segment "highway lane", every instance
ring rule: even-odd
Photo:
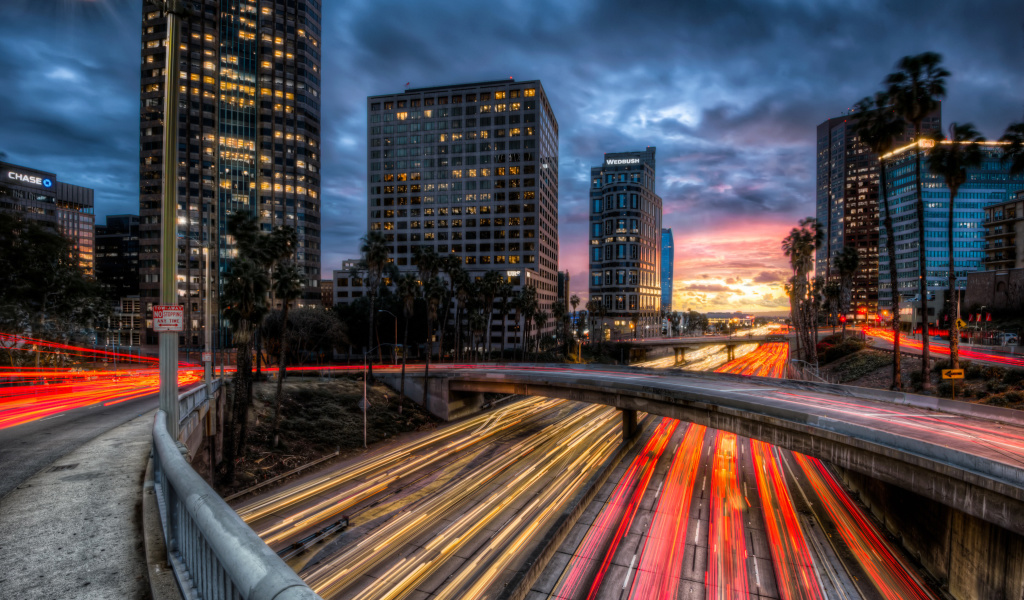
[[[960,359],[995,366],[1017,368],[1024,368],[1024,357],[990,351],[984,346],[962,344],[958,347]],[[866,328],[865,332],[867,336],[875,339],[880,347],[891,351],[892,347],[893,337],[891,330],[875,328]],[[920,356],[923,350],[922,340],[901,335],[900,340],[900,351]],[[944,358],[949,356],[949,349],[948,342],[932,337],[929,341],[932,358]]]
[[[159,403],[156,393],[112,404],[93,404],[83,407],[55,412],[46,417],[15,426],[0,428],[0,499],[28,478],[90,440],[157,407]]]

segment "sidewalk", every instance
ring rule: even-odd
[[[151,598],[141,523],[144,474],[149,456],[154,411],[150,411],[90,441],[24,482],[0,501],[0,598],[16,598],[20,600],[65,598],[86,599],[142,599]]]

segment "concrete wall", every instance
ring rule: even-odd
[[[443,378],[432,377],[428,380],[429,392],[426,406],[423,405],[423,378],[422,373],[415,375],[407,372],[405,380],[405,395],[407,399],[425,408],[431,414],[446,421],[463,416],[459,414],[454,414],[450,405],[448,386],[447,380]],[[376,379],[396,392],[400,391],[401,383],[401,373],[375,374]],[[462,405],[457,403],[454,409],[459,409]]]
[[[917,494],[859,473],[836,467],[837,472],[892,535],[899,539],[902,546],[956,600],[1024,600],[1024,536],[1006,530]]]
[[[964,301],[964,310],[970,310],[976,307],[985,306],[989,309],[1002,309],[1011,308],[1014,304],[1019,305],[1024,299],[1020,297],[1024,290],[1024,268],[994,271],[983,271],[968,273]]]

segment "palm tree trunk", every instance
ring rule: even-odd
[[[425,366],[423,382],[422,399],[422,407],[427,409],[428,403],[428,385],[429,369],[432,350],[432,320],[428,314],[427,323],[427,327],[425,361]],[[428,300],[428,313],[431,309],[429,305],[430,300]]]
[[[402,358],[402,365],[400,389],[398,412],[401,416],[403,408],[402,410],[404,396],[406,367],[406,359],[408,351],[408,339],[409,319],[410,315],[406,315],[406,321],[403,335]]]
[[[893,372],[891,390],[902,391],[900,343],[899,337],[900,333],[899,299],[898,284],[898,269],[896,261],[896,241],[894,232],[891,212],[887,196],[885,167],[880,158],[880,193],[882,202],[884,206],[884,225],[887,233],[886,246],[889,259],[889,270],[891,295],[892,326],[894,339]]]
[[[923,198],[921,175],[921,154],[918,150],[915,157],[916,187],[916,199],[918,234],[919,283],[922,323],[922,390],[931,390],[930,375],[930,347],[928,325],[928,299],[926,257],[925,248],[925,222]],[[920,127],[915,127],[915,139],[920,140]]]
[[[507,320],[507,309],[502,311],[502,329],[500,338],[501,340],[501,363],[507,362],[504,355],[506,348],[506,342]]]
[[[947,295],[948,317],[950,324],[949,331],[950,369],[959,369],[959,326],[957,322],[957,312],[955,308],[959,302],[956,293],[956,283],[953,234],[954,214],[954,202],[958,190],[956,186],[950,188],[949,211],[949,217],[947,227],[948,251],[948,291]]]
[[[489,298],[489,302],[486,302],[487,318],[485,349],[486,360],[489,361],[491,358],[492,331],[493,321],[493,298]]]
[[[283,396],[283,381],[286,375],[286,355],[287,323],[289,308],[289,303],[286,301],[282,310],[281,348],[280,349],[278,381],[277,380],[275,399],[275,411],[272,426],[273,446],[275,449],[278,445],[278,430],[280,419],[282,398]]]

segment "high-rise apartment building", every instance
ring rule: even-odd
[[[0,210],[19,215],[23,218],[34,221],[51,230],[61,234],[68,240],[81,268],[86,275],[94,275],[94,191],[90,188],[69,184],[58,180],[56,174],[0,161]]]
[[[1001,203],[990,205],[984,209],[985,256],[983,260],[985,270],[1002,270],[1024,268],[1024,190],[1017,192],[1014,199]]]
[[[672,298],[673,292],[674,256],[674,238],[671,228],[662,228],[661,233],[661,279],[660,283],[661,287],[661,309],[665,312],[671,312],[673,308]]]
[[[607,339],[660,336],[662,199],[655,193],[655,146],[642,151],[610,153],[605,154],[603,164],[591,168],[590,255],[590,277],[589,294],[591,299],[600,299],[604,307],[599,334]]]
[[[941,309],[944,295],[948,287],[949,251],[948,247],[949,191],[943,179],[927,171],[927,150],[930,139],[899,148],[885,157],[887,197],[892,205],[898,275],[897,289],[904,300],[919,296],[919,260],[926,260],[927,286],[929,292],[939,291],[934,301],[930,301],[928,320],[932,323]],[[982,270],[985,257],[985,216],[987,207],[1006,202],[1019,190],[1024,189],[1024,175],[1009,177],[1007,164],[1002,161],[1003,145],[992,142],[982,144],[984,158],[981,167],[967,169],[967,180],[959,189],[954,205],[953,256],[958,288],[962,289],[968,273]],[[889,258],[886,248],[887,232],[880,222],[879,261],[879,292],[881,306],[891,307],[892,289],[888,264]],[[925,245],[923,258],[918,248],[918,225],[916,205],[916,174],[915,163],[920,153],[924,207]]]
[[[432,247],[438,254],[459,256],[470,275],[479,276],[492,269],[501,272],[518,289],[528,285],[535,287],[540,308],[549,313],[557,294],[558,228],[558,125],[540,81],[505,80],[404,90],[400,93],[367,97],[368,229],[384,233],[399,271],[415,271],[413,256],[418,246]],[[497,318],[490,333],[492,342],[519,343],[519,334],[511,318],[504,333]],[[554,330],[550,320],[544,332]]]
[[[139,217],[135,215],[108,215],[104,225],[95,225],[95,254],[96,278],[113,302],[120,303],[121,298],[139,294]]]
[[[320,7],[318,0],[206,0],[198,4],[199,14],[182,19],[181,31],[180,90],[178,142],[178,299],[185,309],[185,330],[179,342],[191,346],[202,341],[203,307],[206,294],[204,247],[212,247],[215,257],[214,272],[223,277],[234,251],[226,231],[228,215],[243,210],[256,215],[264,232],[283,224],[298,230],[297,263],[305,276],[305,289],[299,305],[320,304],[320,54],[321,50]],[[150,323],[151,307],[159,298],[160,231],[166,19],[159,10],[143,11],[142,36],[140,140],[140,290],[147,321],[146,343],[157,342]],[[211,286],[211,306],[217,307],[218,286]]]
[[[815,256],[815,274],[825,277],[837,277],[832,260],[847,245],[856,248],[860,257],[860,265],[853,279],[851,311],[856,315],[875,315],[878,309],[879,253],[879,158],[852,132],[858,118],[856,112],[827,120],[817,126],[817,154],[816,219],[824,229],[825,239]],[[923,120],[922,129],[926,134],[941,131],[941,107]],[[913,130],[908,126],[896,144],[901,145],[911,141]]]

